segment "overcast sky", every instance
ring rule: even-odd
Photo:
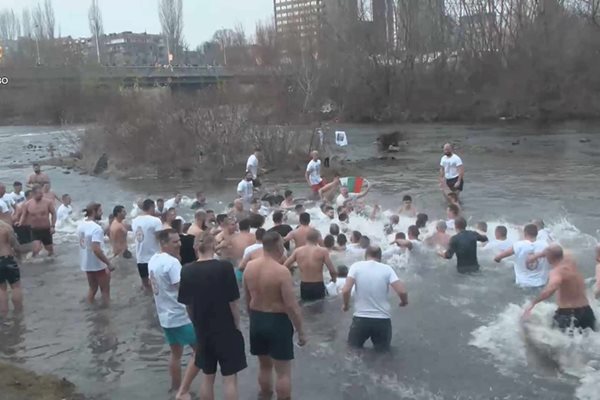
[[[254,31],[255,22],[273,18],[273,0],[183,0],[184,22],[184,35],[188,44],[193,48],[205,41],[210,39],[215,31],[222,28],[233,28],[238,22],[245,27],[247,35],[251,36]],[[155,33],[160,33],[160,25],[158,15],[158,0],[99,0],[103,16],[104,28],[105,33],[128,31]],[[52,0],[55,10],[57,33],[59,25],[63,36],[81,37],[90,35],[89,27],[87,19],[88,10],[91,0]],[[39,0],[0,0],[0,9],[11,8],[20,15],[21,11],[24,7],[34,7]]]

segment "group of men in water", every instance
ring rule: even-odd
[[[283,196],[270,194],[259,200],[256,189],[260,186],[259,148],[248,158],[245,178],[238,184],[236,198],[227,212],[220,214],[204,209],[206,200],[201,192],[196,195],[194,221],[186,224],[178,214],[183,206],[181,193],[166,201],[140,200],[131,223],[127,222],[127,212],[124,206],[115,206],[106,226],[102,226],[103,210],[100,203],[90,203],[85,209],[85,219],[78,224],[80,267],[86,274],[89,288],[87,299],[91,304],[100,290],[103,305],[109,305],[111,271],[133,257],[128,248],[128,231],[133,234],[137,267],[144,291],[153,293],[159,321],[171,350],[169,366],[171,386],[178,399],[189,399],[192,380],[202,371],[201,399],[211,399],[218,365],[224,378],[224,398],[238,399],[237,374],[247,367],[244,337],[241,332],[239,299],[243,296],[249,319],[250,353],[258,357],[260,397],[269,399],[275,390],[278,399],[291,398],[291,362],[294,357],[293,335],[297,332],[297,344],[303,346],[307,339],[294,287],[293,271],[298,268],[300,280],[300,297],[303,302],[320,301],[328,295],[341,295],[343,311],[348,311],[354,298],[354,316],[348,335],[349,346],[360,348],[369,338],[377,351],[390,348],[392,336],[390,289],[398,296],[401,308],[408,304],[407,289],[387,261],[400,254],[419,255],[429,245],[444,259],[457,258],[458,273],[478,272],[478,242],[488,243],[483,248],[494,252],[496,262],[513,255],[516,284],[523,287],[545,287],[525,312],[526,317],[536,304],[557,293],[556,325],[562,328],[595,329],[595,318],[586,296],[585,283],[573,258],[551,239],[541,220],[523,227],[524,239],[513,243],[507,237],[507,227],[497,226],[494,240],[488,240],[486,223],[479,223],[476,230],[468,230],[458,197],[464,188],[464,167],[461,159],[447,143],[440,164],[440,185],[448,203],[447,220],[436,223],[434,232],[422,242],[419,237],[428,220],[427,215],[417,212],[410,196],[404,196],[400,211],[389,218],[385,233],[395,237],[390,246],[384,250],[360,232],[350,230],[350,219],[359,214],[366,218],[382,218],[378,206],[369,211],[362,200],[368,193],[371,185],[358,192],[350,190],[338,175],[329,184],[322,178],[319,154],[313,151],[304,175],[313,197],[320,199],[321,219],[332,222],[328,232],[320,232],[311,225],[311,215],[288,189]],[[8,312],[7,283],[12,287],[15,310],[23,307],[16,256],[31,241],[39,242],[52,254],[52,236],[59,213],[54,210],[55,194],[50,194],[49,179],[36,165],[28,183],[32,188],[19,202],[6,200],[4,185],[0,185],[0,212],[10,204],[14,211],[2,212],[0,227],[0,312]],[[193,347],[194,354],[183,375],[181,369],[184,347]],[[400,216],[416,219],[406,232],[398,232]],[[61,198],[64,214],[71,215],[70,197],[66,195]],[[112,256],[103,250],[106,235],[111,242]],[[19,186],[15,182],[15,190],[10,197],[21,199]],[[265,224],[267,216],[272,220],[272,227],[266,231]],[[349,268],[335,260],[354,261]],[[328,272],[330,283],[325,284],[324,266]],[[294,228],[286,223],[298,219],[298,226]],[[600,277],[600,246],[597,273]],[[40,251],[39,245],[32,248],[34,254]],[[273,370],[277,380],[273,386]]]

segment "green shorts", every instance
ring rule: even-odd
[[[197,341],[193,325],[192,324],[188,324],[183,326],[174,328],[163,328],[165,335],[166,340],[169,345],[179,345],[183,346],[190,345],[196,345]]]

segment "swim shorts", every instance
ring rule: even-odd
[[[250,310],[250,351],[252,355],[259,356],[270,356],[273,360],[285,361],[294,360],[293,336],[294,332],[293,326],[287,314],[283,313],[273,313]]]
[[[166,340],[169,345],[179,345],[183,346],[190,345],[196,345],[197,342],[195,333],[194,328],[192,324],[188,324],[183,326],[171,328],[163,328],[165,335]]]
[[[311,188],[312,192],[316,193],[322,188],[326,185],[326,183],[325,179],[322,179],[320,183],[318,184],[311,185]]]
[[[348,336],[348,342],[351,347],[362,348],[366,340],[371,339],[371,340],[376,351],[384,351],[390,348],[392,334],[391,319],[365,318],[361,317],[353,317],[353,319]]]
[[[308,301],[319,300],[325,298],[327,292],[325,286],[323,282],[301,282],[300,287],[301,300]]]
[[[218,363],[222,376],[230,376],[238,373],[247,367],[244,339],[241,332],[237,329],[227,332],[221,332],[204,336],[198,335],[198,346],[196,354],[195,363],[196,367],[202,370],[204,374],[211,375],[216,374]]]
[[[29,226],[14,226],[14,230],[17,237],[18,242],[22,245],[31,243],[33,241],[31,227]]]
[[[20,271],[17,263],[13,256],[0,256],[0,284],[9,283],[7,284],[12,285],[20,281]]]
[[[137,266],[140,278],[144,279],[149,277],[148,263],[138,263]]]
[[[564,331],[570,328],[576,328],[581,330],[589,328],[595,331],[596,329],[596,319],[592,309],[588,304],[588,306],[577,308],[558,308],[555,313],[553,320],[553,326],[558,328]]]
[[[53,240],[50,228],[31,228],[32,236],[33,240],[36,241],[40,241],[45,246],[50,246],[53,244]]]
[[[463,191],[464,185],[464,179],[461,180],[461,185],[460,183],[459,188],[455,188],[454,184],[455,185],[459,178],[460,177],[455,177],[457,178],[447,179],[446,180],[446,184],[451,191]]]

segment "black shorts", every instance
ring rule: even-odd
[[[144,279],[149,277],[148,263],[138,263],[137,266],[140,278]]]
[[[392,334],[391,319],[365,318],[361,317],[354,317],[348,335],[348,342],[351,347],[362,348],[367,339],[372,339],[371,340],[376,351],[384,351],[390,348]]]
[[[283,313],[273,313],[250,310],[250,351],[252,355],[259,356],[268,356],[275,360],[284,361],[294,360],[294,352],[293,337],[294,331],[293,326],[287,314]]]
[[[40,241],[45,246],[50,246],[53,244],[53,240],[52,235],[50,228],[31,228],[32,238],[35,241]]]
[[[32,231],[30,226],[14,226],[14,230],[17,237],[18,242],[22,245],[31,243],[33,241],[32,236]]]
[[[460,184],[459,187],[460,188],[455,188],[454,184],[455,185],[459,178],[460,177],[455,177],[457,178],[447,179],[446,180],[446,184],[451,191],[463,191],[464,183],[464,179],[462,179]]]
[[[13,256],[0,256],[0,284],[8,283],[8,284],[12,285],[20,281],[20,271],[17,263]]]
[[[205,375],[212,375],[216,374],[218,363],[222,376],[230,376],[236,374],[247,367],[244,339],[240,331],[236,329],[230,332],[198,336],[198,348],[196,353],[195,362],[196,367],[202,370]]]
[[[260,187],[262,184],[259,178],[257,178],[252,180],[253,184],[253,187],[256,188]]]
[[[553,320],[553,326],[558,328],[564,331],[568,329],[573,329],[575,328],[581,330],[589,328],[595,331],[596,329],[596,319],[592,309],[588,304],[588,306],[577,308],[558,308],[555,313]]]
[[[302,301],[310,301],[319,300],[325,298],[327,292],[325,286],[323,282],[301,282],[300,287],[300,293]]]

